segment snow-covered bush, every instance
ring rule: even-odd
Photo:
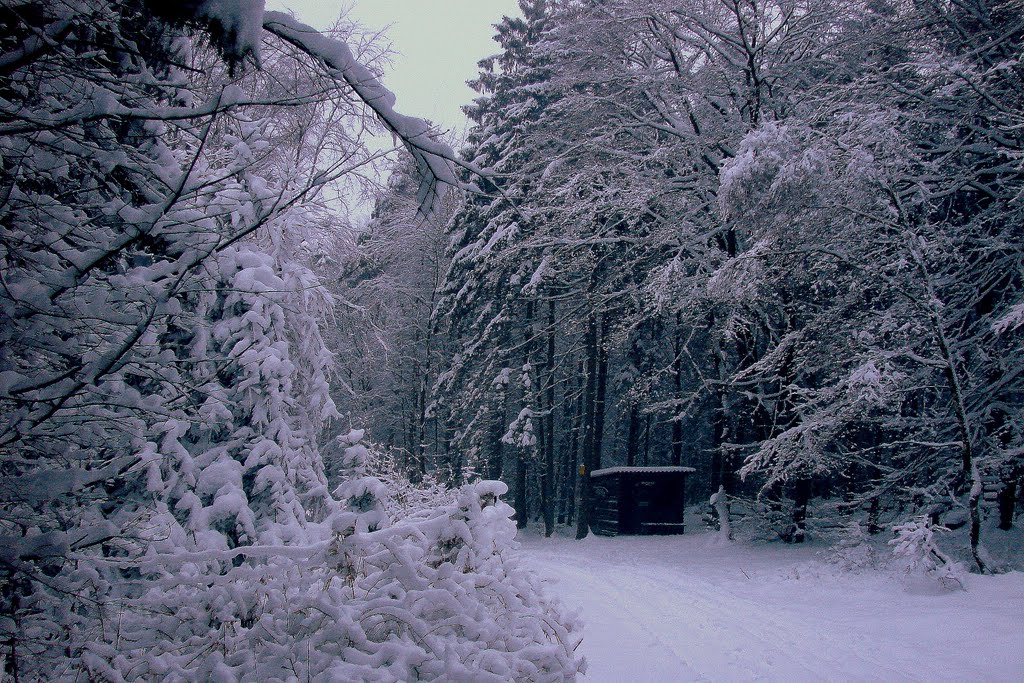
[[[364,478],[368,480],[359,486],[375,488],[383,511],[390,520],[402,520],[454,503],[458,491],[447,483],[453,478],[450,473],[434,471],[420,474],[414,479],[410,470],[411,463],[407,452],[364,440],[366,430],[353,430],[338,437],[325,454],[327,465],[328,480],[333,483],[337,482],[341,488],[335,489],[335,495],[342,501],[359,494],[351,491],[355,479]],[[478,478],[471,468],[463,468],[458,477],[459,481],[471,481]]]
[[[731,516],[729,498],[723,486],[720,486],[717,492],[712,495],[709,500],[709,514],[708,521],[713,527],[719,531],[720,537],[723,540],[729,541],[733,540],[733,533],[731,523]]]
[[[543,593],[537,580],[518,563],[515,554],[513,510],[499,498],[508,489],[499,482],[481,482],[461,488],[457,502],[405,522],[379,525],[381,512],[369,486],[358,509],[339,509],[321,524],[310,527],[308,543],[300,547],[251,547],[232,552],[186,553],[173,565],[168,558],[154,558],[145,570],[160,575],[143,600],[152,608],[120,616],[120,643],[91,645],[87,670],[117,680],[400,681],[426,680],[519,681],[571,681],[581,663],[575,657],[578,624]]]
[[[964,577],[966,570],[940,549],[936,537],[936,532],[949,532],[947,528],[933,524],[926,514],[892,527],[896,537],[888,543],[893,547],[893,555],[897,563],[909,576],[934,578],[945,590],[964,589]]]
[[[383,482],[387,491],[387,495],[383,502],[385,510],[393,519],[405,519],[426,511],[449,505],[455,501],[457,491],[446,484],[438,472],[429,472],[420,476],[418,481],[413,481],[403,465],[403,459],[392,449],[388,449],[374,444],[369,447],[366,469],[366,474]],[[473,473],[467,470],[461,473],[463,481],[474,479]]]
[[[775,541],[785,537],[792,525],[792,517],[789,511],[792,501],[785,498],[774,499],[766,496],[757,497],[727,496],[723,499],[728,503],[730,533],[737,538],[749,540],[768,541]],[[720,531],[721,529],[714,503],[709,500],[708,513],[704,519],[710,528]],[[713,496],[715,502],[721,502],[723,498]]]
[[[831,561],[843,569],[856,572],[864,570],[875,569],[879,566],[880,560],[875,544],[871,536],[859,521],[854,520],[843,526],[838,541],[831,550]]]

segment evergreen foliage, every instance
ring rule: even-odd
[[[497,25],[498,56],[482,61],[465,158],[492,170],[451,221],[450,265],[433,312],[450,353],[434,387],[434,419],[475,469],[510,482],[520,523],[543,517],[547,529],[576,520],[580,536],[587,534],[588,470],[608,465],[679,464],[697,467],[692,497],[707,500],[714,491],[771,526],[785,541],[802,542],[814,529],[863,522],[871,534],[921,514],[970,525],[964,560],[987,572],[982,528],[1010,529],[1020,508],[1022,422],[1021,310],[1021,46],[1020,2],[920,3],[763,0],[736,2],[549,2],[522,2],[522,16]],[[450,455],[434,449],[442,468]]]

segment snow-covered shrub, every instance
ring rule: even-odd
[[[449,486],[439,472],[429,472],[420,476],[418,481],[413,481],[404,465],[402,456],[398,451],[372,444],[368,448],[365,471],[367,475],[375,478],[384,483],[387,493],[383,501],[384,508],[393,519],[404,519],[451,504],[455,501],[457,490]],[[463,481],[474,479],[473,473],[468,470],[461,473]]]
[[[933,524],[927,515],[922,515],[893,527],[895,538],[888,542],[893,548],[893,555],[897,563],[909,576],[934,578],[945,590],[964,590],[964,581],[965,569],[951,558],[939,548],[936,537],[936,532],[949,532],[947,528]]]
[[[871,536],[860,522],[855,520],[850,522],[843,527],[838,541],[831,550],[831,561],[843,569],[849,571],[859,571],[878,568],[880,560],[875,544]]]
[[[712,495],[709,500],[709,509],[707,519],[708,524],[719,532],[721,539],[729,541],[733,540],[733,536],[731,515],[729,498],[723,486],[720,486],[717,492]]]
[[[748,540],[767,541],[775,541],[784,537],[792,525],[792,516],[790,512],[792,501],[785,498],[774,499],[764,496],[752,498],[734,495],[726,498],[729,504],[730,522],[730,529],[735,537]],[[709,509],[708,520],[712,529],[720,530],[716,514]]]
[[[391,663],[396,680],[432,679],[443,675],[453,680],[493,681],[559,681],[573,678],[578,667],[574,652],[580,638],[573,632],[579,625],[544,595],[536,579],[518,563],[515,553],[513,509],[499,499],[508,489],[501,482],[480,482],[462,487],[456,503],[421,517],[363,537],[347,538],[363,569],[353,582],[355,601],[360,610],[358,620],[370,641],[392,648],[400,641],[404,656]]]
[[[513,510],[499,498],[508,489],[501,482],[481,482],[461,488],[457,502],[412,520],[366,532],[378,519],[380,508],[368,501],[361,510],[341,510],[311,530],[310,541],[303,547],[241,549],[241,553],[191,553],[172,572],[168,566],[151,591],[152,610],[136,613],[118,627],[125,635],[117,647],[105,646],[92,657],[91,673],[104,672],[111,680],[342,681],[464,680],[469,681],[571,681],[582,663],[575,658],[578,624],[542,592],[539,582],[515,558]]]

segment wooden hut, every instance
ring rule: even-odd
[[[614,467],[596,470],[590,472],[593,503],[590,528],[597,534],[612,536],[620,534],[684,534],[685,484],[686,476],[696,470],[688,467],[667,466],[663,467]]]

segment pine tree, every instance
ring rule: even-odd
[[[539,413],[543,390],[535,368],[542,367],[534,339],[535,305],[517,295],[543,279],[543,254],[521,248],[544,218],[531,210],[531,185],[536,182],[542,151],[532,141],[533,127],[554,96],[546,86],[545,60],[536,52],[549,20],[550,4],[544,0],[521,1],[522,18],[505,17],[497,26],[496,40],[504,51],[480,62],[481,74],[473,85],[482,95],[466,112],[475,124],[463,155],[475,165],[488,168],[488,177],[481,182],[482,194],[470,198],[453,220],[450,264],[437,310],[443,312],[446,334],[456,341],[456,354],[437,384],[438,410],[444,410],[455,429],[456,442],[488,477],[502,475],[505,444],[514,446],[518,486],[514,490],[521,523],[526,523],[525,467],[536,457],[534,434],[540,429],[532,416]]]

